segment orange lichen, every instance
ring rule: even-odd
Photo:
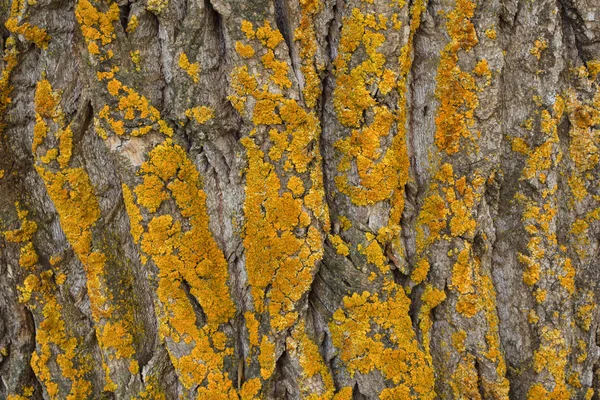
[[[208,386],[198,388],[198,398],[204,398],[211,393],[233,393],[232,382],[222,373],[224,357],[232,355],[233,351],[219,327],[233,317],[236,310],[228,292],[227,280],[228,276],[227,264],[208,227],[208,215],[206,209],[206,196],[202,190],[198,171],[183,149],[168,139],[150,151],[148,160],[139,168],[145,182],[160,181],[163,195],[162,201],[169,201],[178,209],[182,217],[190,221],[187,229],[170,214],[153,216],[142,236],[141,249],[149,255],[158,269],[158,288],[160,332],[167,341],[167,345],[184,350],[184,355],[178,358],[170,351],[171,360],[184,387],[190,388],[207,380]],[[152,213],[157,212],[153,202],[148,203],[147,184],[143,183],[135,188],[138,202]],[[202,307],[206,318],[206,324],[202,329],[198,326],[192,303],[186,293],[185,287],[189,287],[189,295],[194,297]]]
[[[299,381],[300,390],[302,398],[332,398],[335,390],[333,379],[325,362],[319,351],[319,347],[311,338],[305,328],[305,324],[302,320],[294,329],[291,336],[286,339],[286,349],[293,358],[298,359],[302,372]],[[323,388],[321,390],[314,390],[315,386]]]
[[[321,94],[321,81],[318,74],[325,67],[316,65],[317,41],[315,29],[315,20],[316,16],[322,7],[322,3],[312,0],[300,1],[301,9],[301,18],[298,26],[294,32],[294,38],[299,47],[299,54],[302,62],[301,71],[304,77],[305,85],[302,91],[306,105],[309,107],[315,107],[317,100]]]
[[[78,22],[84,38],[88,46],[88,51],[93,55],[100,55],[100,46],[104,47],[111,43],[116,36],[114,32],[114,28],[113,24],[119,20],[120,12],[119,7],[117,3],[111,3],[110,7],[105,13],[101,12],[88,0],[79,0],[75,8],[75,15]],[[108,52],[105,54],[108,56]]]
[[[278,59],[279,46],[283,44],[283,38],[278,30],[273,29],[269,20],[255,30],[249,22],[243,21],[241,30],[251,42],[240,44],[251,46],[260,56],[254,56],[261,72],[250,73],[246,65],[233,70],[231,77],[231,88],[234,94],[229,98],[248,123],[255,126],[249,136],[240,140],[246,150],[248,161],[246,176],[244,211],[246,222],[244,229],[244,246],[246,250],[246,265],[253,309],[246,313],[246,325],[250,334],[251,356],[257,357],[260,368],[260,379],[248,377],[252,385],[242,386],[244,391],[260,392],[262,381],[270,378],[275,366],[275,338],[268,332],[277,333],[292,327],[300,318],[297,306],[309,288],[323,251],[324,230],[328,230],[328,217],[325,205],[318,142],[320,130],[316,113],[298,101],[295,92],[289,93],[291,85],[287,60]],[[309,344],[298,343],[293,351],[308,351]],[[261,321],[260,335],[257,321]],[[263,138],[264,144],[258,145]]]
[[[194,83],[198,83],[200,78],[200,65],[197,63],[191,63],[188,58],[185,52],[182,52],[179,57],[178,65],[182,69],[189,75]]]
[[[245,58],[250,58],[254,57],[255,53],[255,51],[251,45],[247,45],[242,43],[238,41],[235,45],[236,52],[242,57]]]
[[[23,36],[27,40],[34,43],[38,48],[47,49],[50,37],[43,28],[33,25],[26,21],[27,15],[27,3],[22,0],[16,0],[11,3],[10,14],[4,25],[5,25],[9,32]]]
[[[566,368],[568,360],[569,349],[562,336],[560,330],[542,327],[541,342],[539,347],[534,353],[534,359],[533,368],[536,373],[540,373],[544,370],[546,370],[554,382],[554,386],[552,390],[547,390],[541,383],[533,384],[528,393],[528,399],[538,399],[540,395],[554,399],[568,399],[572,397],[571,393],[567,387],[566,376]]]
[[[16,42],[14,37],[8,37],[4,43],[4,52],[3,56],[4,66],[0,75],[0,113],[4,116],[8,106],[11,102],[10,94],[11,94],[13,88],[10,84],[10,79],[12,72],[17,65],[17,60],[18,52],[16,48]],[[6,124],[5,117],[0,120],[0,133],[2,132]]]
[[[366,292],[344,297],[343,307],[336,311],[329,325],[334,346],[339,350],[339,358],[346,364],[351,376],[358,372],[366,374],[374,370],[380,371],[385,378],[393,382],[395,391],[385,390],[382,396],[387,398],[395,392],[424,399],[436,398],[433,386],[433,371],[416,339],[408,312],[411,303],[400,286],[390,293],[382,300],[379,295]],[[387,347],[382,341],[376,339],[383,335],[392,345]],[[374,324],[378,326],[377,335],[372,331]]]
[[[18,288],[20,292],[20,301],[26,304],[37,315],[36,334],[36,343],[38,347],[31,357],[31,366],[37,377],[45,387],[51,399],[65,398],[71,400],[87,397],[91,392],[91,383],[84,378],[90,369],[77,346],[83,339],[72,335],[66,329],[64,320],[61,314],[62,306],[54,294],[57,290],[52,270],[45,270],[38,275],[31,272],[24,280],[22,286]],[[22,267],[30,271],[39,270],[38,257],[33,245],[33,236],[37,230],[37,224],[28,218],[28,211],[21,208],[20,204],[16,202],[16,207],[21,226],[15,230],[4,232],[4,236],[8,241],[21,244],[21,254],[20,263]],[[53,370],[49,365],[50,362],[55,362],[62,376],[72,382],[69,392],[62,392],[54,381]],[[23,392],[24,398],[30,397],[34,389],[25,388]]]
[[[273,29],[269,21],[265,21],[264,25],[260,27],[256,30],[256,38],[259,39],[263,46],[267,47],[269,49],[274,50],[284,39],[279,30],[277,29]],[[244,26],[242,24],[242,30],[244,30]]]
[[[45,118],[51,122],[46,125],[58,125],[53,138],[48,136],[34,140],[33,147],[52,146],[52,139],[58,139],[58,147],[60,154],[57,159],[57,168],[48,153],[59,154],[56,148],[49,149],[45,157],[37,155],[36,170],[45,183],[46,189],[56,208],[61,226],[76,255],[83,265],[87,278],[87,288],[97,336],[101,349],[117,358],[130,358],[135,352],[131,340],[125,339],[132,336],[133,325],[127,311],[130,306],[127,302],[120,304],[118,312],[113,312],[111,305],[114,295],[106,281],[106,266],[107,258],[104,253],[93,249],[92,229],[100,217],[100,210],[90,178],[84,168],[70,166],[72,146],[72,133],[69,126],[64,127],[63,115],[60,105],[60,96],[52,90],[50,82],[44,79],[37,85],[35,97],[35,110],[38,123]],[[106,329],[125,332],[125,334],[116,338],[107,333]]]
[[[533,55],[539,60],[544,49],[545,50],[548,46],[548,42],[545,40],[541,40],[537,39],[534,43],[533,49],[532,47],[529,52]]]
[[[141,224],[143,218],[142,218],[140,210],[134,201],[133,194],[127,185],[123,182],[122,189],[124,202],[126,209],[130,222],[130,231],[132,236],[137,243],[140,239],[143,232],[143,227]]]
[[[135,31],[139,25],[139,21],[136,15],[134,15],[129,18],[129,20],[126,29],[127,34],[128,33],[132,33],[135,32]]]
[[[495,29],[493,28],[489,28],[485,30],[485,33],[488,38],[494,40],[497,38],[497,33]]]
[[[201,125],[214,118],[214,111],[209,107],[203,106],[199,106],[186,110],[185,115],[189,118],[193,118],[197,123]]]
[[[461,138],[471,138],[470,128],[474,123],[474,111],[479,103],[476,92],[477,88],[475,81],[472,75],[461,69],[458,63],[458,54],[459,50],[470,51],[478,42],[474,26],[470,19],[474,16],[475,3],[468,0],[457,0],[455,9],[448,13],[446,25],[451,40],[442,51],[438,68],[436,96],[440,102],[436,122],[435,142],[439,149],[444,150],[449,156],[458,152]]]

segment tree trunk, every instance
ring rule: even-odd
[[[5,0],[1,8],[3,65],[0,86],[0,398],[5,399],[508,399],[596,399],[600,389],[597,298],[600,294],[600,4],[595,0],[161,0],[111,2],[99,0]]]

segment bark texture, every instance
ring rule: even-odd
[[[3,0],[0,8],[2,65],[0,92],[0,399],[39,399],[593,399],[600,394],[600,352],[597,299],[600,294],[600,3],[595,0]]]

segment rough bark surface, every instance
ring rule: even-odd
[[[600,294],[600,3],[593,0],[79,0],[4,0],[0,9],[2,65],[0,89],[0,399],[8,399],[488,399],[593,399],[600,394],[600,352],[597,299]]]

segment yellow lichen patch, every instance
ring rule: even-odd
[[[334,346],[338,349],[341,361],[345,363],[351,375],[358,373],[367,374],[373,371],[380,371],[384,378],[390,380],[396,388],[403,388],[399,393],[404,393],[412,397],[424,399],[436,398],[433,385],[433,371],[418,343],[408,314],[410,302],[401,287],[397,287],[393,292],[387,294],[387,298],[380,299],[379,295],[366,292],[345,297],[343,301],[343,307],[336,311],[329,325]],[[392,346],[386,346],[383,341],[384,337]],[[385,395],[389,398],[390,392],[386,391]],[[378,327],[375,331],[374,326]]]
[[[452,280],[450,286],[458,292],[458,298],[456,306],[456,310],[467,317],[471,318],[482,308],[481,297],[477,292],[480,289],[477,283],[481,278],[480,264],[478,258],[472,258],[471,251],[471,247],[465,241],[465,248],[459,252],[456,263],[454,264],[452,274]]]
[[[269,49],[274,50],[284,39],[279,30],[277,29],[273,29],[269,21],[265,21],[264,25],[260,27],[256,30],[256,38],[259,39],[263,46]],[[244,29],[244,26],[241,27]]]
[[[538,399],[542,394],[546,397],[554,399],[568,399],[572,397],[571,393],[567,387],[566,376],[566,368],[568,360],[569,349],[559,329],[550,329],[547,327],[542,327],[541,342],[539,347],[534,353],[534,360],[533,367],[535,372],[539,374],[543,371],[547,371],[547,373],[554,383],[552,390],[547,390],[541,383],[533,384],[528,393],[528,399]]]
[[[300,391],[302,398],[314,399],[321,398],[332,398],[335,390],[333,379],[316,343],[311,338],[306,331],[304,322],[303,321],[294,328],[291,336],[286,339],[286,349],[294,359],[298,359],[302,372],[299,381]],[[314,391],[315,386],[323,388],[323,391]]]
[[[12,72],[17,65],[17,58],[18,52],[16,48],[16,42],[14,37],[8,37],[4,44],[4,52],[3,56],[4,66],[0,75],[0,112],[3,116],[7,108],[11,101],[10,95],[13,87],[10,84],[10,79]],[[5,120],[3,117],[0,121],[0,133],[2,132],[6,124]]]
[[[141,213],[133,198],[133,194],[128,186],[124,183],[122,184],[123,198],[127,213],[129,217],[130,223],[130,231],[135,241],[139,242],[140,239],[143,232],[143,226],[141,225],[142,219]]]
[[[291,82],[288,77],[289,70],[287,62],[276,60],[273,50],[268,50],[266,54],[261,58],[264,67],[272,71],[272,82],[281,87],[282,88],[291,88]]]
[[[153,374],[145,378],[145,386],[143,391],[138,394],[141,399],[156,400],[166,400],[166,396],[157,376]]]
[[[596,175],[593,171],[597,168],[600,160],[600,138],[599,131],[595,128],[600,122],[600,91],[596,88],[596,92],[592,101],[580,101],[573,92],[569,93],[566,101],[568,117],[572,127],[569,132],[570,138],[568,153],[569,160],[572,164],[568,182],[574,203],[581,203],[592,200],[596,208],[599,199],[590,195],[596,185]],[[575,249],[580,259],[585,259],[589,257],[589,236],[588,229],[591,223],[600,219],[600,215],[597,209],[590,211],[583,215],[578,215],[572,224],[571,231],[575,238]]]
[[[156,14],[159,14],[163,12],[168,6],[168,0],[148,0],[147,6],[147,10],[148,10]]]
[[[598,74],[600,74],[600,60],[589,60],[586,64],[588,72],[589,79],[594,80],[597,78]]]
[[[530,151],[530,149],[526,141],[522,138],[517,137],[512,139],[512,150],[521,154],[527,155]]]
[[[329,239],[334,246],[334,249],[335,247],[337,253],[344,256],[348,256],[350,253],[349,248],[345,243],[342,238],[338,235],[329,235]]]
[[[450,383],[455,398],[460,399],[466,399],[481,400],[481,396],[478,383],[478,373],[475,367],[475,357],[467,353],[459,363],[452,376]]]
[[[60,168],[65,168],[68,164],[71,158],[72,152],[72,140],[73,134],[69,125],[67,128],[56,133],[59,140],[59,154],[57,158]]]
[[[348,218],[344,216],[340,216],[339,218],[340,222],[340,225],[343,230],[347,230],[351,228],[352,226],[352,222]]]
[[[485,33],[488,38],[492,40],[495,40],[497,37],[497,33],[495,29],[493,28],[489,28],[485,30]]]
[[[120,12],[119,7],[117,3],[112,3],[106,12],[101,12],[88,0],[79,0],[75,9],[75,15],[78,22],[84,38],[88,46],[88,52],[92,55],[101,55],[101,60],[104,57],[110,58],[108,50],[105,55],[101,54],[100,47],[104,47],[111,43],[116,36],[114,32],[114,28],[113,24],[119,20]]]
[[[446,25],[451,41],[446,45],[441,54],[437,74],[436,96],[440,103],[436,120],[435,142],[438,148],[450,155],[457,153],[459,149],[461,138],[467,139],[471,137],[470,127],[474,124],[474,110],[478,107],[477,87],[473,76],[460,68],[458,54],[460,50],[468,51],[474,47],[478,42],[474,26],[470,19],[474,16],[475,3],[468,0],[457,0],[455,9],[448,13]]]
[[[254,39],[256,34],[254,30],[253,25],[252,23],[244,19],[241,23],[241,31],[245,34],[248,39]]]
[[[491,81],[492,74],[490,70],[488,63],[486,59],[481,59],[475,66],[473,70],[473,73],[481,77],[485,77],[488,85]]]
[[[192,118],[199,124],[203,124],[210,120],[210,119],[214,118],[214,112],[211,108],[204,106],[199,106],[186,110],[185,114],[188,118]]]
[[[389,267],[387,264],[387,259],[384,253],[380,243],[376,240],[372,234],[368,233],[366,235],[366,241],[368,244],[364,247],[361,243],[357,247],[360,253],[366,256],[367,262],[374,265],[384,274],[389,271]]]
[[[293,305],[309,287],[316,261],[322,257],[322,240],[314,227],[310,226],[311,219],[303,207],[302,198],[294,199],[289,192],[280,197],[279,192],[281,185],[280,180],[270,163],[264,162],[264,155],[248,137],[242,141],[248,152],[249,166],[247,174],[245,211],[247,223],[245,244],[247,251],[246,259],[250,284],[257,311],[262,312],[266,286],[271,285],[269,308],[272,327],[278,331],[289,326],[296,314],[293,310]],[[297,238],[293,231],[297,228],[308,229],[307,236],[303,238]]]
[[[539,40],[539,39],[534,42],[534,46],[529,50],[530,54],[534,55],[538,60],[540,59],[543,51],[544,50],[548,47],[548,42],[545,40]]]
[[[113,98],[111,105],[105,104],[98,114],[100,118],[99,121],[103,121],[107,124],[109,129],[105,129],[98,126],[104,133],[103,137],[108,137],[106,131],[113,132],[120,136],[127,134],[133,136],[141,136],[145,135],[156,128],[156,124],[158,124],[158,130],[164,135],[169,137],[173,135],[173,130],[169,126],[166,121],[162,120],[160,113],[149,101],[145,96],[141,95],[134,89],[123,84],[116,78],[119,68],[114,66],[109,73],[98,73],[98,80],[107,80],[107,91]],[[124,120],[131,121],[136,121],[138,125],[134,128],[125,130]],[[204,114],[199,109],[200,115]]]
[[[38,48],[47,49],[50,37],[43,28],[33,25],[26,21],[27,15],[27,3],[22,0],[16,0],[11,3],[10,15],[4,24],[8,31],[15,34],[22,35],[27,40],[34,43]]]
[[[562,267],[564,275],[559,277],[559,281],[564,288],[572,295],[575,291],[575,283],[574,279],[575,275],[575,270],[573,266],[572,267],[572,262],[570,258],[566,258],[563,263]]]
[[[227,264],[209,229],[205,194],[202,190],[199,173],[182,148],[168,139],[150,151],[148,160],[139,168],[144,181],[135,190],[139,204],[152,213],[156,211],[146,192],[148,188],[145,182],[157,180],[161,182],[163,197],[161,201],[169,201],[187,221],[187,228],[169,214],[152,216],[142,236],[141,249],[149,255],[158,269],[158,288],[160,333],[166,339],[168,348],[176,348],[185,355],[178,357],[170,350],[171,359],[181,383],[187,388],[207,382],[208,386],[201,386],[198,390],[198,398],[211,398],[211,394],[233,394],[232,382],[222,373],[224,358],[233,354],[233,349],[219,328],[233,317],[235,308],[228,291],[228,277]],[[186,293],[186,288],[202,307],[206,318],[206,325],[199,328],[192,302]]]
[[[43,49],[47,49],[50,37],[43,28],[38,27],[27,22],[19,24],[17,17],[11,17],[6,21],[5,25],[8,30],[13,33],[17,34],[22,35],[29,41],[33,42],[39,47]],[[13,4],[19,3],[15,1]]]
[[[236,52],[242,57],[245,58],[251,58],[255,55],[255,51],[251,45],[247,45],[242,43],[238,41],[235,45]]]
[[[31,241],[33,235],[37,230],[37,224],[33,221],[27,219],[29,212],[21,208],[19,203],[16,203],[15,206],[17,210],[17,214],[21,223],[20,228],[14,230],[8,231],[3,232],[5,239],[10,242],[18,243],[27,242]]]
[[[402,134],[398,134],[394,137],[391,145],[383,155],[380,146],[380,141],[389,135],[390,131],[397,121],[395,116],[385,107],[373,107],[374,116],[373,123],[363,129],[353,129],[351,136],[336,142],[335,147],[342,155],[338,168],[339,172],[347,172],[351,167],[351,163],[355,162],[360,180],[360,185],[352,185],[347,175],[339,175],[335,177],[336,184],[341,193],[347,194],[356,205],[364,205],[373,204],[390,198],[395,190],[398,190],[398,182],[407,181],[408,158],[407,157],[405,140]]]
[[[141,71],[140,62],[141,64],[141,55],[140,50],[136,50],[134,51],[130,51],[130,57],[132,62],[134,66],[136,71],[139,72]]]
[[[194,83],[198,83],[200,78],[200,65],[197,63],[191,63],[188,58],[185,52],[182,52],[179,57],[178,65],[182,69],[188,74]]]
[[[443,198],[437,194],[432,194],[425,198],[418,217],[417,224],[417,252],[420,253],[428,246],[440,238],[441,231],[447,227],[447,215],[449,215],[449,211]],[[427,230],[424,229],[426,226]]]
[[[589,331],[591,326],[594,314],[596,308],[596,304],[594,300],[594,294],[590,291],[586,291],[582,296],[582,300],[581,304],[577,307],[576,314],[577,319],[576,320],[579,326],[581,326],[584,331]]]
[[[133,15],[129,20],[127,25],[126,30],[127,33],[131,33],[135,32],[135,31],[139,25],[139,21],[136,15]]]

